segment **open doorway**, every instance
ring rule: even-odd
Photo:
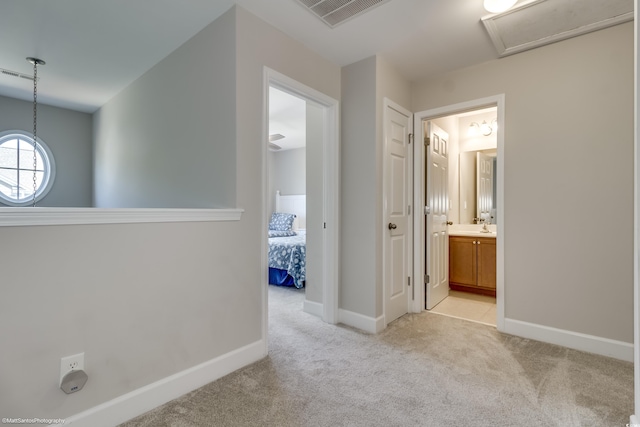
[[[303,310],[308,263],[306,226],[307,214],[307,136],[313,144],[318,139],[311,135],[307,135],[307,101],[299,97],[274,87],[269,87],[269,110],[267,163],[269,172],[267,208],[269,225],[268,230],[268,273],[270,313],[280,310]]]
[[[441,300],[431,301],[431,307],[426,306],[431,312],[495,326],[497,317],[496,304],[496,229],[498,220],[496,188],[497,158],[497,107],[490,107],[434,118],[427,125],[433,128],[434,135],[439,135],[441,145],[446,144],[447,196],[447,220],[448,248],[445,252],[449,289]]]
[[[263,190],[264,240],[263,264],[265,273],[263,336],[267,337],[269,289],[269,282],[277,282],[297,290],[298,298],[304,293],[301,307],[304,311],[318,316],[328,323],[337,323],[338,249],[338,126],[338,102],[304,85],[270,69],[265,69],[265,111],[263,160],[264,172]],[[289,238],[298,239],[297,247],[290,247],[288,259],[269,259],[269,228],[277,234],[293,234]],[[279,215],[272,221],[274,212],[290,215]],[[286,291],[285,286],[278,286],[281,291]]]
[[[503,150],[504,96],[500,95],[427,111],[415,115],[415,134],[424,136],[424,144],[416,145],[416,206],[424,205],[424,216],[415,217],[416,240],[414,248],[417,278],[424,274],[425,285],[414,311],[425,310],[492,325],[502,331],[504,322],[504,274],[503,231],[504,215]]]

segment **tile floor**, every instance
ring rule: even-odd
[[[447,298],[440,302],[437,306],[430,310],[430,312],[468,320],[490,325],[496,326],[496,299],[493,297],[451,290]]]

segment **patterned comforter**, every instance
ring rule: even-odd
[[[286,270],[289,275],[293,277],[296,288],[303,288],[306,277],[306,248],[305,235],[298,235],[289,237],[273,237],[268,239],[269,244],[268,267],[282,270]]]

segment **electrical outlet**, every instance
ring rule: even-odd
[[[84,370],[84,353],[80,353],[78,354],[61,358],[60,371],[60,383],[62,383],[62,379],[72,370]]]

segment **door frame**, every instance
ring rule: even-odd
[[[414,162],[413,158],[415,150],[414,145],[414,141],[409,140],[408,147],[408,168],[409,166],[408,179],[407,200],[411,207],[407,227],[406,235],[409,242],[407,246],[407,272],[410,278],[410,290],[407,294],[407,312],[411,312],[411,297],[415,297],[415,280],[413,274],[413,254],[412,254],[414,235],[412,218],[415,212],[412,195],[414,190],[413,168]],[[385,97],[383,101],[383,160],[382,171],[383,193],[382,214],[383,224],[386,224],[388,194],[387,194],[385,182],[389,172],[386,157],[387,149],[387,129],[388,109],[391,108],[404,115],[406,115],[409,123],[409,130],[413,132],[413,125],[414,115],[408,110],[389,99]],[[387,315],[387,268],[389,260],[387,257],[387,245],[390,237],[386,229],[383,232],[382,259],[383,308],[384,318],[384,327],[388,326]],[[409,134],[406,138],[410,138]]]
[[[426,204],[423,200],[425,176],[426,172],[423,162],[425,151],[423,141],[417,142],[423,135],[423,122],[441,117],[492,106],[497,107],[497,119],[499,124],[497,134],[497,213],[498,217],[496,243],[497,268],[496,289],[497,329],[504,332],[505,304],[504,244],[504,224],[505,220],[504,197],[504,175],[505,93],[468,101],[414,113],[414,132],[416,144],[414,151],[414,203],[416,215],[414,215],[414,278],[424,278],[427,273],[426,268],[421,260],[425,260],[425,243],[424,208]],[[425,310],[425,291],[424,286],[416,286],[416,297],[411,306],[411,311],[417,313]]]
[[[263,106],[262,141],[268,141],[269,125],[269,87],[274,87],[315,104],[323,108],[323,186],[324,190],[323,215],[325,226],[322,242],[322,268],[323,272],[322,295],[322,307],[316,307],[320,304],[305,304],[305,310],[320,316],[327,323],[336,324],[338,320],[339,264],[339,174],[340,170],[339,155],[339,101],[326,95],[268,67],[264,67],[263,76]],[[262,280],[263,324],[262,334],[266,347],[268,332],[268,215],[268,186],[269,168],[267,144],[261,144],[262,162],[262,243],[261,268],[264,273]]]

